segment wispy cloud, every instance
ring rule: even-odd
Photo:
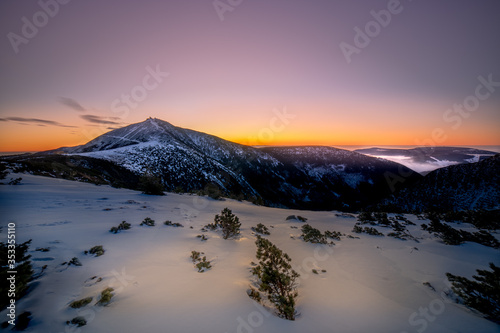
[[[119,119],[120,118],[114,117],[104,117],[93,115],[81,115],[80,117],[85,120],[91,123],[99,124],[112,125],[119,125],[120,123],[113,121]]]
[[[74,110],[82,112],[82,111],[86,111],[86,110],[80,103],[75,100],[71,98],[64,97],[60,97],[59,100],[60,103]]]
[[[8,117],[4,118],[0,118],[0,121],[7,122],[16,122],[25,124],[29,124],[41,126],[48,126],[46,125],[52,126],[65,127],[72,128],[76,128],[76,126],[65,125],[55,121],[43,119],[34,118],[12,117]]]

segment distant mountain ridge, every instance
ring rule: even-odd
[[[492,151],[472,148],[456,147],[419,147],[410,149],[390,148],[381,148],[375,147],[354,150],[357,152],[370,156],[383,158],[400,163],[420,173],[425,174],[436,169],[452,165],[477,162],[493,156],[498,153]]]
[[[395,208],[405,211],[421,212],[430,210],[445,211],[474,210],[491,210],[500,208],[500,154],[475,163],[454,165],[436,170],[382,202],[381,207],[389,207],[391,210]]]
[[[294,147],[256,148],[235,143],[207,134],[174,126],[162,120],[150,118],[145,121],[108,132],[81,146],[63,148],[37,155],[38,161],[45,159],[64,158],[64,168],[72,169],[72,165],[91,167],[97,164],[101,170],[109,163],[115,168],[121,168],[137,176],[147,172],[160,177],[168,191],[177,190],[187,192],[203,190],[208,186],[217,188],[223,196],[256,200],[270,206],[306,209],[333,209],[356,210],[391,193],[385,176],[386,172],[397,172],[402,166],[396,163],[337,148],[317,146],[311,147]],[[127,183],[129,178],[119,180],[127,186],[132,188],[138,184]],[[422,177],[414,172],[410,178],[414,181]],[[116,178],[109,176],[108,180],[112,183]]]
[[[498,155],[480,162],[446,167],[430,173],[425,177],[398,163],[391,161],[337,148],[321,146],[275,147],[256,148],[235,143],[204,133],[178,127],[162,120],[150,118],[145,121],[108,132],[83,145],[63,148],[31,155],[23,155],[0,159],[11,162],[18,170],[51,176],[138,189],[141,174],[150,174],[160,178],[167,191],[200,193],[248,200],[269,206],[300,209],[353,211],[378,205],[391,210],[416,211],[436,208],[436,204],[446,210],[469,209],[491,209],[499,206]],[[399,175],[404,175],[404,182],[397,181]]]

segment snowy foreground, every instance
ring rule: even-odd
[[[43,265],[49,265],[30,293],[17,303],[17,312],[30,311],[33,316],[28,332],[218,332],[222,333],[283,332],[499,332],[500,327],[461,305],[453,303],[443,292],[449,290],[445,272],[470,277],[479,269],[486,269],[489,262],[500,263],[499,251],[473,243],[450,247],[419,228],[422,222],[410,214],[406,217],[418,225],[407,227],[412,235],[419,238],[419,242],[352,233],[356,218],[339,216],[337,212],[311,212],[268,208],[231,200],[219,201],[197,196],[169,194],[163,197],[147,196],[134,191],[20,174],[23,179],[22,186],[0,186],[0,240],[6,243],[7,223],[15,222],[18,243],[33,239],[30,252],[37,273]],[[290,256],[295,270],[300,273],[297,321],[292,322],[280,319],[250,299],[246,293],[252,281],[250,263],[256,260],[255,236],[251,230],[258,222],[270,227],[271,236],[265,236]],[[361,237],[356,239],[344,237],[333,246],[318,246],[300,240],[302,222],[284,220],[291,214],[307,217],[310,225],[323,231],[332,230]],[[237,240],[223,240],[220,233],[199,231],[227,206],[239,217],[242,224],[242,236]],[[191,250],[204,252],[213,267],[205,273],[198,273],[190,259]],[[110,305],[103,307],[94,305],[99,293],[109,285],[116,290]],[[69,303],[89,296],[95,297],[93,302],[82,309],[70,309]],[[87,318],[87,325],[78,329],[64,324],[76,316]],[[98,258],[82,253],[96,245],[103,245],[106,253]],[[114,235],[108,230],[126,220],[133,228]],[[84,265],[80,267],[60,265],[77,256]],[[155,219],[156,227],[138,226],[147,217]],[[163,225],[166,220],[183,224],[184,229]],[[195,237],[203,233],[209,238],[206,242]],[[7,320],[6,311],[1,311],[1,322]],[[41,247],[51,249],[47,252],[34,251]],[[376,227],[386,235],[389,229]],[[423,282],[429,282],[436,290],[429,288]],[[320,274],[313,274],[311,269],[317,269]],[[471,228],[464,224],[461,229]]]

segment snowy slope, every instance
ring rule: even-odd
[[[446,272],[471,277],[477,269],[486,269],[489,262],[500,264],[497,250],[473,243],[450,247],[419,228],[422,221],[411,215],[406,217],[418,225],[407,228],[420,242],[359,234],[360,239],[344,238],[331,247],[308,244],[299,239],[301,222],[284,220],[288,215],[299,214],[308,218],[308,223],[321,230],[334,230],[349,234],[357,220],[332,212],[295,211],[255,206],[249,203],[230,200],[218,201],[198,196],[170,194],[164,197],[146,196],[134,191],[21,174],[8,177],[23,177],[23,184],[18,186],[0,186],[1,241],[5,241],[5,227],[8,222],[15,222],[18,242],[33,239],[30,253],[37,272],[46,264],[47,270],[33,285],[33,290],[17,304],[18,313],[29,310],[34,317],[27,332],[147,332],[151,333],[176,332],[261,332],[265,333],[304,332],[424,332],[435,333],[474,332],[493,333],[499,331],[499,326],[447,298]],[[301,275],[297,308],[300,313],[296,321],[292,322],[278,318],[249,298],[246,293],[251,281],[250,262],[255,260],[255,237],[250,228],[261,222],[270,227],[271,234],[268,238],[291,257],[293,266]],[[209,239],[202,243],[197,237],[202,226],[210,222],[225,207],[230,207],[242,222],[242,237],[237,240],[224,240],[217,232],[205,232]],[[68,308],[69,302],[89,296],[95,297],[109,285],[116,290],[110,306],[102,307],[89,305],[79,310]],[[205,273],[198,273],[189,258],[192,250],[203,251],[214,267]],[[79,315],[84,316],[89,323],[77,331],[64,323]],[[84,255],[83,251],[95,245],[103,245],[106,254],[97,258]],[[107,231],[124,220],[132,224],[132,229],[113,235]],[[77,256],[84,266],[66,268],[59,264]],[[138,226],[145,217],[151,217],[158,223],[155,227]],[[185,228],[175,228],[162,225],[165,220],[182,223]],[[50,247],[50,252],[33,251],[38,247]],[[312,268],[327,271],[318,275],[311,273]],[[426,287],[423,282],[429,282],[436,290]],[[387,235],[387,229],[377,228]]]

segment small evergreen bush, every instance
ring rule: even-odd
[[[88,297],[86,298],[85,298],[71,302],[69,305],[69,307],[76,309],[81,308],[87,305],[92,302],[93,298],[92,297]]]
[[[179,227],[185,227],[180,223],[171,223],[173,222],[168,220],[164,222],[164,225],[168,226]]]
[[[204,254],[203,252],[193,251],[192,251],[190,256],[192,261],[195,265],[195,266],[198,270],[198,272],[202,273],[208,270],[212,267],[210,261],[206,260],[206,256],[201,257],[202,254]]]
[[[155,226],[155,221],[148,217],[146,217],[141,223],[140,225],[143,226],[141,225],[151,226]]]
[[[308,219],[304,217],[300,216],[292,215],[288,216],[287,216],[285,220],[297,220],[301,222],[306,222]]]
[[[112,292],[114,291],[114,288],[108,287],[101,292],[101,295],[99,300],[96,304],[101,306],[105,306],[109,304],[111,300],[114,295]]]
[[[346,236],[340,232],[335,231],[331,231],[327,230],[324,234],[326,237],[340,241],[341,240],[341,236]]]
[[[371,227],[365,227],[363,231],[364,232],[370,235],[379,236],[384,236],[384,234],[380,232],[376,229]]]
[[[247,292],[247,293],[249,297],[256,301],[260,303],[262,299],[261,298],[260,292],[252,288]]]
[[[355,226],[354,226],[352,231],[355,233],[361,233],[363,232],[363,228],[360,226],[356,224]]]
[[[252,268],[252,273],[258,277],[259,281],[259,290],[267,295],[267,297],[277,310],[280,317],[290,320],[295,320],[296,313],[295,308],[296,299],[298,295],[296,288],[296,280],[300,275],[292,269],[291,263],[291,258],[285,253],[268,240],[258,236],[256,242],[257,248],[257,252],[256,256],[259,260],[259,264]]]
[[[375,212],[373,215],[374,217],[380,225],[389,226],[391,223],[388,217],[387,213],[379,212]]]
[[[200,255],[204,253],[202,252],[194,251],[194,249],[191,253],[191,256],[190,256],[193,262],[194,263],[200,259]]]
[[[368,223],[373,224],[377,221],[372,212],[361,212],[358,216],[357,218],[358,220],[359,221],[364,224],[364,223]]]
[[[231,237],[234,237],[240,234],[240,230],[241,224],[238,217],[234,215],[230,209],[226,207],[222,210],[221,215],[216,215],[214,219],[214,224],[222,229],[223,233],[223,239],[227,239]]]
[[[427,282],[423,282],[423,285],[428,287],[429,288],[434,291],[436,291],[435,288],[430,284],[432,283]]]
[[[370,235],[379,236],[384,236],[384,234],[380,232],[376,229],[372,227],[366,227],[362,228],[361,226],[357,225],[355,225],[352,231],[356,233],[366,233]]]
[[[309,242],[315,244],[317,243],[322,244],[327,244],[326,236],[322,234],[320,230],[314,228],[308,224],[306,224],[301,227],[302,233],[302,238],[305,242]]]
[[[123,221],[116,227],[112,227],[109,231],[115,234],[116,234],[123,230],[129,230],[131,228],[131,224],[126,222],[127,221]]]
[[[12,185],[17,185],[21,184],[22,178],[18,178],[14,179],[11,179],[9,183],[7,184]]]
[[[78,326],[76,327],[81,327],[86,325],[87,323],[86,319],[85,318],[81,316],[78,316],[74,318],[69,322],[66,323],[70,324]]]
[[[102,245],[98,245],[93,247],[87,252],[90,254],[96,256],[94,257],[98,257],[104,254],[105,252]]]
[[[210,223],[206,225],[200,230],[203,231],[207,231],[209,230],[214,231],[219,227],[214,223]]]
[[[264,235],[270,235],[269,229],[264,225],[264,224],[260,223],[255,227],[250,228],[255,232]]]
[[[73,257],[67,264],[69,266],[73,265],[74,266],[82,266],[82,264],[80,260],[77,257]],[[63,263],[65,264],[67,263]]]

